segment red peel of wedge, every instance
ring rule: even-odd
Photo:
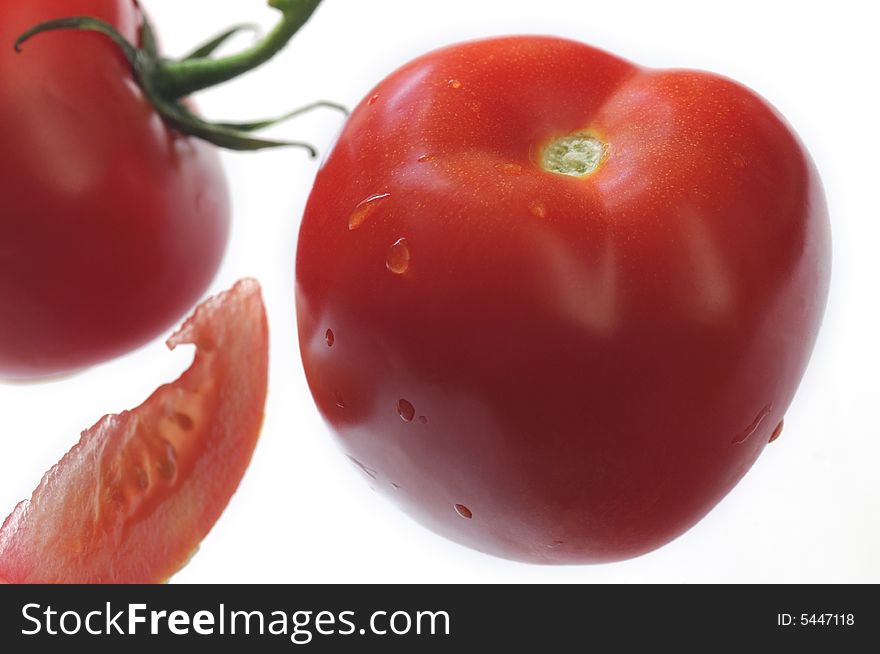
[[[170,349],[182,344],[196,345],[194,363],[177,381],[161,386],[138,408],[105,417],[83,434],[80,441],[47,473],[29,501],[21,502],[0,528],[0,579],[15,583],[153,583],[165,581],[186,563],[227,505],[248,466],[260,432],[267,389],[268,367],[268,327],[258,282],[245,279],[226,292],[204,302],[167,342]]]

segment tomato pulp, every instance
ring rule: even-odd
[[[81,440],[43,479],[30,500],[21,503],[0,527],[0,578],[19,583],[156,583],[166,580],[184,565],[224,510],[250,462],[261,428],[267,388],[268,364],[268,326],[258,283],[245,279],[227,292],[204,302],[168,342],[169,348],[191,343],[197,345],[193,365],[176,381],[158,388],[142,405],[131,411],[105,417],[82,435]]]
[[[781,422],[808,362],[824,309],[830,273],[829,225],[819,178],[805,150],[779,115],[753,92],[727,79],[703,72],[646,69],[579,43],[554,38],[510,37],[453,46],[416,59],[381,82],[357,108],[317,178],[302,224],[297,259],[297,305],[302,359],[314,399],[350,457],[375,485],[428,527],[460,543],[504,557],[535,562],[603,562],[631,557],[658,547],[685,531],[711,509],[749,469]]]
[[[207,288],[221,261],[228,235],[229,213],[227,187],[218,157],[210,145],[167,127],[134,81],[131,68],[115,45],[103,35],[80,32],[54,32],[29,41],[20,54],[12,46],[22,32],[45,20],[74,15],[94,16],[115,25],[127,39],[137,44],[142,16],[135,0],[32,0],[0,3],[0,136],[4,148],[0,165],[0,378],[38,377],[70,371],[119,355],[162,333],[190,309]]]

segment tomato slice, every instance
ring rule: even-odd
[[[225,508],[248,466],[261,429],[268,379],[268,327],[259,285],[255,280],[242,280],[229,291],[204,302],[167,343],[170,349],[182,344],[196,344],[194,363],[177,381],[160,387],[138,408],[103,418],[83,434],[80,441],[46,474],[30,500],[19,504],[0,529],[0,577],[15,583],[154,583],[166,580],[186,563]]]

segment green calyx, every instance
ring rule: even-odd
[[[544,147],[541,154],[541,166],[549,172],[576,177],[585,177],[595,172],[599,167],[607,154],[607,145],[594,136],[588,133],[576,133],[557,138]]]
[[[215,86],[239,76],[265,63],[281,50],[314,13],[321,0],[269,0],[269,5],[281,11],[282,19],[270,33],[246,50],[226,57],[212,58],[213,53],[233,36],[243,31],[256,31],[255,26],[241,25],[227,30],[179,60],[166,59],[159,55],[151,23],[143,16],[139,48],[131,43],[110,24],[92,17],[78,16],[49,21],[35,26],[20,36],[15,43],[16,52],[21,52],[23,44],[38,34],[58,30],[83,30],[101,33],[115,43],[131,66],[135,79],[152,105],[167,123],[182,132],[230,150],[247,151],[289,146],[305,148],[313,158],[317,153],[313,146],[305,142],[274,140],[257,137],[252,133],[324,106],[347,113],[346,107],[332,102],[318,101],[297,109],[277,118],[240,123],[206,121],[192,112],[182,100],[194,93]]]

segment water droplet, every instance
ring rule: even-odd
[[[400,485],[394,482],[392,482],[391,485],[395,490],[399,490],[401,487]]]
[[[784,424],[784,420],[781,420],[774,430],[770,437],[768,442],[771,443],[778,439],[781,434],[783,430]]]
[[[459,89],[462,87],[462,83],[457,79],[452,79],[448,80],[448,86],[453,89]]]
[[[529,208],[530,212],[536,217],[542,219],[546,218],[547,213],[547,209],[545,204],[540,201],[535,201],[529,204]]]
[[[733,440],[733,444],[740,444],[744,442],[754,434],[772,410],[772,403],[762,408],[762,409],[750,425],[746,428],[742,434]]]
[[[564,544],[564,542],[560,540],[555,540],[546,546],[549,548],[554,549],[559,547]]]
[[[418,421],[423,425],[428,423],[428,418],[425,416],[423,415],[418,417]]]
[[[386,266],[389,271],[395,274],[401,275],[406,272],[410,264],[411,256],[409,247],[405,238],[401,238],[392,245],[389,249],[386,261]]]
[[[423,163],[427,162],[432,161],[436,158],[434,155],[426,154],[422,154],[424,155],[419,156],[417,160],[419,163]]]
[[[173,416],[174,422],[184,431],[191,431],[194,427],[194,421],[191,416],[185,413],[181,412],[176,412]]]
[[[404,399],[400,399],[397,404],[397,411],[401,419],[406,423],[412,422],[415,416],[415,408],[410,402]]]
[[[160,478],[167,482],[171,481],[175,478],[177,471],[177,452],[170,442],[164,440],[164,450],[156,466],[157,472]]]
[[[368,467],[358,460],[351,455],[347,455],[350,461],[359,468],[369,477],[374,480],[377,480],[378,473],[374,470]],[[371,485],[371,488],[375,489]]]
[[[335,392],[335,402],[336,406],[342,409],[346,408],[346,405],[342,396],[341,393],[337,392],[336,394]]]
[[[495,165],[496,170],[506,175],[513,176],[521,176],[523,173],[523,168],[520,164],[508,162],[506,163],[499,163]]]
[[[361,201],[355,208],[349,218],[348,225],[348,229],[352,231],[356,230],[373,215],[382,201],[390,197],[389,193],[373,195]]]
[[[377,101],[379,99],[380,95],[377,93],[370,97],[367,101],[367,105],[371,106],[374,105]]]
[[[335,341],[335,337],[334,333],[331,329],[327,329],[325,333],[325,340],[328,347],[333,347]]]
[[[454,507],[456,512],[463,518],[468,519],[472,519],[473,515],[471,510],[467,507],[461,504],[455,504]]]

